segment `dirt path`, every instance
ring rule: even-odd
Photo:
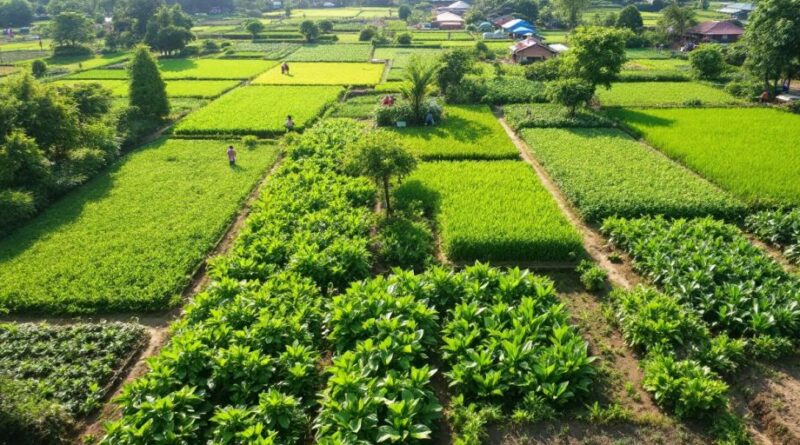
[[[102,424],[106,421],[117,418],[121,415],[118,406],[112,402],[113,398],[119,395],[125,384],[145,374],[148,370],[147,360],[158,353],[169,339],[169,325],[183,314],[182,306],[160,315],[151,315],[133,319],[147,328],[150,337],[148,343],[140,353],[123,378],[118,379],[117,383],[111,387],[106,395],[104,405],[99,411],[82,422],[76,441],[82,443],[84,435],[96,438],[102,437],[103,431]],[[225,253],[229,250],[241,230],[252,207],[258,198],[263,187],[281,163],[282,157],[279,157],[272,167],[253,188],[244,203],[239,213],[219,239],[213,248],[194,272],[191,282],[187,285],[182,294],[183,305],[187,303],[206,286],[209,280],[207,272],[207,263],[209,259]],[[102,319],[122,319],[127,316],[110,316]],[[69,322],[69,319],[61,319],[61,322]]]

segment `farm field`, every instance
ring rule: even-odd
[[[631,138],[620,130],[614,129],[526,129],[520,133],[528,143],[533,153],[585,219],[592,222],[601,222],[604,218],[615,215],[630,217],[661,214],[671,217],[711,215],[732,218],[744,213],[745,205],[711,184]]]
[[[174,306],[194,267],[214,244],[247,194],[277,156],[276,150],[269,146],[241,152],[239,166],[233,169],[228,166],[224,154],[224,141],[181,140],[162,139],[132,153],[125,159],[55,204],[34,221],[0,242],[0,307],[15,313],[59,313],[80,314],[115,311],[151,311]]]
[[[631,109],[613,110],[611,114],[639,133],[653,146],[750,204],[777,204],[796,205],[800,203],[800,161],[800,147],[796,142],[800,136],[800,116],[772,109],[754,108],[741,109],[733,108],[713,109]]]
[[[214,80],[210,81],[194,80],[179,80],[166,82],[166,92],[169,97],[183,97],[214,98],[231,89],[239,85],[239,81],[218,81]],[[86,84],[97,83],[111,90],[114,97],[127,97],[129,93],[129,84],[127,80],[92,80],[80,79],[78,80],[70,80],[58,81],[55,83],[62,84],[72,85],[81,83]]]
[[[384,64],[362,63],[333,63],[321,62],[317,63],[298,62],[290,64],[290,75],[281,74],[279,65],[273,68],[256,78],[252,83],[267,85],[373,85],[379,83],[384,69]]]
[[[319,44],[315,45],[307,45],[303,46],[286,57],[286,61],[305,62],[368,62],[373,50],[372,45],[366,44]]]
[[[657,81],[674,81],[687,80],[691,79],[690,64],[688,60],[676,59],[629,59],[624,65],[619,78],[624,81],[629,81],[633,80],[646,81],[650,80]]]
[[[300,131],[311,121],[321,114],[324,109],[337,99],[344,89],[340,87],[330,86],[296,87],[264,86],[259,85],[239,88],[223,96],[184,119],[175,127],[175,133],[183,135],[252,135],[269,136],[285,131],[284,123],[287,116],[291,115],[296,124],[295,129]]]
[[[446,118],[433,128],[421,127],[412,127],[393,130],[399,135],[402,142],[415,154],[423,160],[506,159],[519,159],[519,152],[509,139],[488,106],[482,105],[456,106],[458,105],[447,106]]]
[[[374,59],[385,60],[392,60],[392,68],[404,68],[407,64],[410,58],[415,55],[422,57],[432,57],[441,53],[441,49],[431,48],[398,48],[380,47],[375,49],[373,57]]]
[[[677,107],[695,103],[706,106],[743,104],[743,101],[732,96],[720,89],[700,83],[692,82],[623,82],[613,84],[611,89],[598,88],[596,93],[601,105],[609,107],[619,106],[628,107],[636,106],[645,107],[653,107],[670,106]]]
[[[566,261],[582,251],[580,236],[561,213],[556,204],[538,180],[528,165],[519,161],[494,161],[490,162],[461,161],[457,162],[434,162],[421,164],[395,193],[397,201],[407,206],[416,201],[421,203],[426,213],[434,217],[442,238],[442,246],[447,258],[453,261],[487,260],[492,261],[520,260],[525,261]]]
[[[195,79],[248,79],[278,64],[274,61],[258,60],[193,59],[164,59],[157,62],[164,80]],[[70,75],[68,79],[125,79],[128,75],[125,69],[96,69],[85,71]]]

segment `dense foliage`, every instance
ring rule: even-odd
[[[53,198],[62,194],[87,180],[118,156],[119,147],[111,117],[107,115],[111,104],[110,92],[96,86],[84,85],[70,87],[40,83],[29,76],[19,76],[0,83],[0,113],[3,117],[0,121],[0,235],[5,234],[20,222],[31,217]]]
[[[0,399],[9,398],[0,402],[0,437],[15,437],[32,444],[36,439],[49,443],[59,443],[65,439],[72,426],[74,416],[86,415],[98,407],[119,369],[146,341],[145,330],[139,326],[121,323],[79,324],[59,326],[43,324],[0,324]]]
[[[656,217],[629,220],[609,217],[603,224],[602,231],[609,236],[613,243],[627,251],[634,259],[635,269],[697,312],[713,332],[724,332],[734,338],[764,336],[795,338],[800,327],[799,281],[785,272],[782,267],[749,242],[736,227],[709,218],[669,221]]]
[[[613,215],[629,217],[663,214],[671,217],[712,215],[725,218],[734,218],[744,213],[745,205],[706,181],[631,138],[622,131],[615,129],[599,129],[577,128],[573,129],[527,129],[522,131],[522,136],[530,145],[531,151],[586,220],[596,222]]]
[[[762,240],[772,245],[782,248],[785,256],[795,263],[800,263],[800,209],[794,209],[792,210],[780,210],[764,211],[751,215],[746,219],[745,224],[747,228],[758,236]]]
[[[565,108],[555,104],[520,104],[516,105],[508,105],[503,108],[504,115],[510,125],[518,131],[524,128],[551,127],[574,127],[587,128],[612,126],[612,121],[604,116],[589,109],[579,110],[571,114]]]

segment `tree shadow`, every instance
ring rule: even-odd
[[[439,192],[423,184],[420,180],[412,179],[405,181],[396,188],[393,193],[395,204],[398,210],[407,211],[412,211],[421,210],[427,218],[434,218],[438,213],[440,208],[441,196]]]
[[[430,141],[435,138],[442,139],[452,139],[458,142],[465,143],[475,142],[478,139],[491,135],[494,129],[488,125],[458,116],[448,116],[441,124],[428,127],[413,127],[397,130],[402,134],[415,137],[426,141]]]

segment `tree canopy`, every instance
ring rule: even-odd
[[[20,27],[29,26],[33,20],[33,10],[31,4],[25,0],[6,0],[4,1],[0,1],[0,27]]]
[[[626,28],[638,33],[643,29],[643,19],[638,9],[633,5],[629,5],[622,9],[619,14],[616,21],[616,26],[620,28]]]
[[[57,46],[76,46],[91,41],[93,37],[92,32],[92,24],[83,14],[75,12],[63,12],[55,17],[53,21],[52,36]]]
[[[783,77],[791,77],[800,71],[800,12],[800,0],[761,0],[757,5],[756,9],[750,16],[744,39],[748,51],[745,65],[752,74],[763,81],[768,92],[772,95],[777,87],[779,80]]]
[[[154,121],[161,121],[169,114],[169,104],[166,93],[166,86],[161,76],[154,58],[146,46],[138,46],[135,51],[133,58],[129,66],[130,82],[129,105],[137,110],[141,118]]]
[[[626,59],[625,44],[629,32],[617,29],[593,26],[576,28],[570,36],[571,49],[564,56],[562,68],[567,76],[580,79],[591,85],[593,91],[599,84],[608,88],[617,77]]]

